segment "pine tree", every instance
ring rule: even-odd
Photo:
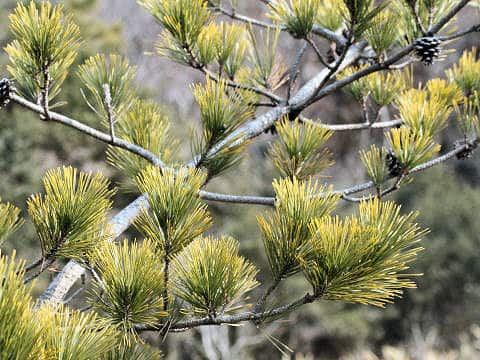
[[[431,0],[384,2],[378,4],[372,0],[289,0],[265,1],[267,22],[237,12],[237,1],[175,0],[143,0],[138,3],[147,9],[162,27],[155,53],[205,74],[205,82],[190,86],[200,111],[200,131],[191,131],[192,160],[183,162],[174,155],[177,142],[168,131],[174,125],[156,104],[141,99],[134,85],[135,68],[119,55],[94,55],[72,70],[84,42],[79,26],[65,8],[47,1],[19,3],[10,16],[10,30],[14,38],[5,48],[10,78],[0,82],[0,105],[10,104],[37,115],[45,127],[57,122],[108,145],[108,161],[130,178],[127,189],[142,194],[130,205],[109,220],[115,189],[104,175],[85,172],[67,166],[49,170],[43,178],[43,191],[27,199],[28,213],[40,244],[39,259],[28,266],[13,255],[0,255],[0,272],[4,280],[0,285],[0,358],[159,359],[160,351],[146,345],[141,333],[152,330],[161,336],[198,327],[251,322],[259,327],[321,299],[384,307],[402,295],[403,289],[415,287],[415,274],[408,270],[422,248],[419,243],[428,231],[416,224],[417,212],[404,213],[398,205],[384,197],[412,181],[416,173],[453,158],[468,159],[478,145],[480,133],[480,65],[476,49],[466,50],[458,63],[446,72],[444,79],[436,78],[415,86],[410,64],[417,62],[429,65],[441,58],[448,43],[480,29],[479,24],[453,32],[449,26],[469,0]],[[203,187],[240,162],[249,144],[268,131],[274,134],[267,153],[279,175],[272,183],[272,197],[234,195],[209,192]],[[258,268],[241,253],[239,242],[227,234],[212,234],[212,217],[204,201],[268,206],[257,218],[271,281],[258,282]],[[371,181],[338,191],[319,176],[333,164],[333,154],[325,147],[336,131],[356,131],[384,128],[384,142],[358,154]],[[339,89],[353,94],[364,110],[365,123],[337,125],[306,118],[302,112]],[[59,101],[65,80],[74,73],[79,77],[84,100],[98,121],[95,125],[66,116],[68,106]],[[310,290],[291,302],[277,305],[271,295],[291,277],[303,280]],[[0,242],[23,224],[17,208],[7,202],[0,205]],[[66,259],[70,261],[37,299],[32,299],[30,282]],[[318,57],[319,73],[297,88],[298,75],[306,46]],[[462,136],[453,149],[440,154],[439,136],[452,118],[456,120]],[[281,32],[303,44],[290,65],[285,64],[277,51]],[[139,240],[115,242],[132,223],[143,237]],[[337,207],[340,201],[356,203],[356,214],[340,218]],[[87,306],[77,309],[67,304],[87,288]],[[68,292],[86,271],[90,281],[73,293]],[[398,115],[392,120],[379,120],[382,108]],[[321,39],[329,42],[329,49],[320,46]]]

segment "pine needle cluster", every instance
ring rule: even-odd
[[[379,58],[383,58],[387,50],[397,42],[399,35],[398,27],[399,19],[396,13],[388,8],[376,14],[369,25],[365,30],[364,36]]]
[[[71,359],[101,359],[107,356],[118,347],[119,339],[119,332],[105,320],[93,313],[82,313],[79,311],[73,311],[63,306],[58,310],[50,308],[48,304],[43,306],[35,314],[39,320],[39,325],[43,331],[40,338],[42,348],[40,352],[41,356],[31,354],[40,359],[56,359],[60,358]]]
[[[199,66],[196,52],[196,45],[199,37],[205,25],[209,24],[212,19],[212,15],[206,0],[180,0],[176,1],[166,0],[139,0],[139,4],[146,8],[164,28],[159,40],[156,45],[156,50],[159,55],[168,57],[175,61],[189,65],[196,64]]]
[[[24,261],[17,262],[14,254],[9,258],[0,254],[0,276],[3,280],[0,284],[0,325],[2,329],[0,333],[0,359],[33,359],[38,360],[61,359],[103,359],[116,351],[119,337],[118,331],[93,313],[86,314],[63,307],[56,309],[46,304],[39,309],[35,311],[31,291],[31,286],[24,285]]]
[[[368,151],[361,151],[360,155],[370,177],[378,188],[388,178],[389,170],[385,160],[388,156],[392,156],[400,171],[389,174],[395,176],[407,174],[409,170],[432,158],[440,149],[440,145],[435,142],[434,137],[444,129],[453,111],[463,100],[462,92],[455,83],[439,79],[432,79],[422,88],[414,88],[404,89],[412,82],[405,80],[411,77],[409,71],[400,85],[403,90],[399,95],[385,98],[385,106],[392,101],[397,108],[404,126],[398,129],[392,129],[384,135],[390,148],[391,154],[385,149],[374,146]],[[364,83],[352,89],[356,94],[364,94]],[[473,131],[472,125],[465,124],[464,128]],[[467,122],[472,120],[467,113],[464,118]]]
[[[306,38],[312,30],[318,16],[318,12],[320,7],[320,0],[281,0],[273,2],[268,2],[272,12],[269,15],[273,20],[284,25],[292,35],[298,38]]]
[[[258,283],[255,279],[257,271],[253,265],[238,254],[240,244],[234,239],[226,235],[217,239],[210,237],[199,237],[187,246],[174,260],[172,264],[173,282],[172,288],[176,296],[185,301],[192,307],[184,310],[200,315],[206,315],[214,317],[220,314],[227,313],[246,307],[240,303],[246,293],[256,287]]]
[[[412,74],[409,68],[385,72],[376,72],[363,77],[347,86],[345,90],[351,94],[358,101],[363,103],[365,98],[369,97],[380,107],[386,106],[390,104],[401,94],[412,86]],[[348,68],[338,75],[338,78],[344,78],[349,76],[358,71],[363,69],[365,67],[352,67]]]
[[[0,203],[0,247],[9,235],[10,235],[22,225],[24,221],[20,217],[20,209],[9,203]]]
[[[314,181],[300,181],[295,177],[291,179],[276,180],[272,183],[276,193],[277,203],[274,211],[266,214],[257,216],[257,220],[262,233],[265,250],[273,277],[277,281],[293,275],[301,270],[300,264],[298,260],[298,253],[311,237],[310,224],[314,219],[326,216],[334,209],[339,197]]]
[[[192,150],[194,154],[201,154],[200,165],[202,165],[208,170],[209,176],[215,176],[226,170],[236,164],[240,159],[239,154],[245,145],[235,145],[236,139],[234,138],[228,141],[223,141],[247,120],[253,116],[253,107],[248,104],[248,94],[245,98],[245,92],[235,89],[227,91],[227,86],[224,80],[215,81],[207,77],[205,85],[199,84],[193,85],[192,88],[194,95],[199,107],[203,131],[200,136],[194,136],[192,140]],[[223,143],[214,156],[209,156],[209,152],[214,145],[219,143]]]
[[[435,143],[429,136],[419,136],[410,129],[406,127],[403,127],[399,129],[392,129],[386,135],[386,139],[396,158],[406,172],[407,171],[424,162],[432,158],[437,153],[440,151],[440,145]]]
[[[383,147],[379,147],[373,143],[368,151],[362,150],[360,152],[360,157],[362,162],[365,167],[370,178],[378,188],[382,185],[387,178],[389,173],[385,159],[386,159],[387,153],[386,149]]]
[[[470,138],[475,139],[480,133],[480,61],[477,57],[478,52],[476,48],[472,48],[471,51],[464,52],[457,64],[454,64],[451,69],[446,70],[446,75],[450,82],[456,84],[461,90],[463,97],[464,98],[455,105],[455,111],[460,129],[466,138]]]
[[[102,175],[80,172],[71,167],[63,167],[51,170],[45,174],[43,181],[45,195],[35,194],[27,201],[28,211],[41,244],[43,258],[62,257],[84,260],[85,255],[108,236],[108,229],[106,225],[106,216],[111,207],[111,197],[114,192],[108,188],[109,182]]]
[[[383,306],[402,294],[402,288],[416,287],[403,272],[421,249],[416,244],[425,233],[414,223],[415,213],[400,216],[400,207],[391,202],[381,202],[377,200],[360,203],[358,217],[351,217],[341,220],[337,217],[326,217],[314,220],[311,225],[312,239],[302,250],[299,256],[305,276],[312,286],[314,293],[327,299]]]
[[[344,26],[344,19],[342,14],[346,11],[345,5],[343,1],[331,0],[320,0],[320,5],[318,9],[318,14],[315,23],[320,25],[332,31],[337,31]]]
[[[9,258],[0,253],[0,277],[2,280],[0,283],[0,326],[2,330],[0,333],[0,358],[6,359],[10,358],[17,359],[30,359],[37,347],[38,336],[40,335],[40,329],[33,324],[32,303],[32,298],[30,292],[30,286],[23,285],[23,270],[24,262],[15,262],[15,253]]]
[[[171,161],[176,150],[178,144],[169,132],[171,124],[163,109],[153,102],[141,100],[135,100],[131,106],[118,120],[116,124],[116,136],[125,140],[133,144],[136,144],[149,151],[160,158],[167,163]],[[149,164],[148,160],[130,152],[110,145],[107,151],[107,158],[110,163],[124,173],[131,179],[136,177]],[[131,189],[132,184],[126,184],[127,189]]]
[[[16,39],[5,48],[11,63],[8,70],[20,86],[20,91],[29,98],[35,100],[47,95],[47,102],[57,96],[66,77],[69,68],[73,62],[80,44],[80,33],[79,28],[73,21],[71,15],[63,15],[63,5],[53,6],[49,1],[41,2],[37,5],[33,0],[27,5],[19,4],[10,16],[10,29]]]
[[[198,50],[198,60],[203,66],[211,65],[214,61],[221,74],[224,70],[228,78],[233,79],[244,62],[249,44],[247,41],[247,32],[245,26],[234,24],[228,24],[224,22],[217,23],[213,22],[203,28],[200,34],[197,42]]]
[[[160,254],[170,259],[198,236],[207,230],[211,224],[211,219],[205,206],[200,201],[197,194],[206,178],[204,173],[194,169],[167,169],[161,170],[157,167],[149,166],[137,176],[136,181],[138,187],[141,192],[147,194],[151,211],[143,210],[136,222],[136,226],[143,235],[154,242]]]
[[[461,107],[456,105],[455,110],[457,117],[457,121],[460,129],[462,133],[466,139],[475,139],[479,136],[480,132],[480,91],[476,91],[470,96],[465,98]]]
[[[390,2],[392,7],[396,13],[400,21],[398,28],[400,37],[399,38],[404,43],[410,43],[415,39],[424,36],[424,30],[432,24],[436,23],[456,5],[456,0],[420,0],[418,1],[402,0]]]
[[[396,101],[400,115],[405,125],[410,128],[412,132],[421,136],[432,137],[439,133],[444,127],[454,107],[463,98],[460,89],[454,84],[449,84],[446,80],[434,79],[429,81],[424,89],[411,89],[403,93]]]
[[[281,31],[278,29],[273,29],[269,26],[264,32],[256,33],[250,26],[249,31],[250,50],[248,58],[248,62],[251,64],[251,68],[245,70],[244,75],[245,79],[241,78],[248,84],[267,89],[276,90],[284,84],[286,80],[283,75],[287,69],[280,56],[277,51],[279,38]]]
[[[342,14],[349,29],[354,37],[358,38],[362,37],[367,29],[380,23],[374,23],[375,18],[386,8],[388,2],[384,1],[377,3],[373,0],[343,0],[346,9]]]
[[[92,299],[94,306],[111,324],[120,329],[124,343],[129,345],[139,341],[135,326],[139,325],[156,326],[167,313],[163,311],[163,294],[164,288],[162,266],[154,243],[146,239],[141,245],[129,244],[126,240],[120,244],[106,243],[95,250],[91,256],[92,267],[98,272],[99,277],[96,281]]]
[[[480,92],[480,61],[478,58],[478,50],[474,47],[469,51],[465,51],[462,55],[457,64],[454,64],[451,69],[446,70],[446,74],[450,82],[456,83],[467,97],[476,92]]]
[[[332,132],[324,128],[319,127],[312,123],[300,124],[297,118],[293,124],[287,119],[285,119],[275,126],[278,134],[278,139],[273,141],[269,149],[269,155],[274,165],[282,177],[297,178],[301,181],[319,173],[332,165],[331,153],[322,146],[331,138]]]
[[[110,116],[116,121],[129,109],[134,99],[133,84],[133,80],[135,76],[135,68],[130,66],[127,60],[117,55],[111,55],[107,56],[99,54],[87,59],[84,64],[79,67],[78,75],[85,87],[85,95],[86,101],[90,104],[92,109],[102,118],[108,127],[108,117]],[[106,87],[108,87],[108,91],[106,93]]]

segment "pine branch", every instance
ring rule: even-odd
[[[115,142],[116,137],[115,136],[115,131],[114,127],[115,121],[113,113],[112,102],[112,98],[110,88],[108,84],[104,84],[103,87],[104,95],[104,99],[107,110],[107,115],[108,121],[111,140],[112,143]]]
[[[216,10],[220,13],[233,19],[238,20],[247,24],[256,26],[264,28],[279,29],[283,31],[287,30],[285,26],[281,26],[263,21],[258,20],[244,15],[238,14],[235,12],[230,12],[222,7],[217,7]],[[314,25],[312,31],[313,34],[317,35],[335,43],[341,47],[345,46],[346,40],[343,36],[336,33],[330,30],[319,25]]]
[[[228,315],[213,317],[207,317],[188,320],[171,325],[168,330],[170,332],[174,332],[185,331],[196,327],[210,325],[235,324],[251,321],[263,321],[284,315],[298,308],[299,307],[313,302],[319,298],[319,296],[315,296],[308,293],[302,297],[292,302],[270,310],[234,315]],[[138,326],[136,331],[155,331],[159,329],[159,327],[154,327]]]
[[[48,64],[45,64],[43,68],[43,84],[41,88],[41,100],[40,102],[43,107],[44,113],[45,114],[40,117],[44,120],[50,120],[49,109],[49,91],[51,79],[50,77],[49,66]]]
[[[204,191],[203,190],[199,192],[199,196],[205,200],[219,202],[243,204],[253,205],[274,206],[276,202],[275,197],[243,196],[226,194],[222,194]],[[480,141],[480,138],[467,142],[446,153],[443,155],[419,165],[410,170],[408,173],[411,174],[419,172],[440,164],[459,155],[466,151],[471,151],[477,147]],[[360,198],[352,198],[349,195],[372,189],[376,185],[371,181],[340,190],[335,190],[331,193],[341,195],[341,199],[351,202],[359,202],[370,199],[376,196],[370,195]],[[381,196],[389,194],[397,190],[399,184],[397,183],[382,192]],[[322,196],[325,194],[318,194],[315,196]]]
[[[33,274],[26,278],[25,277],[24,284],[26,284],[32,281],[39,276],[53,264],[56,259],[54,258],[56,257],[51,257],[47,259],[45,259],[42,261],[40,269],[38,270]]]
[[[291,99],[291,92],[293,87],[300,72],[299,69],[300,63],[308,45],[308,43],[304,42],[298,50],[293,63],[290,70],[290,71],[287,94],[287,99]]]
[[[97,130],[67,116],[54,112],[49,112],[48,116],[50,120],[75,129],[98,140],[117,147],[124,149],[144,158],[154,165],[161,167],[168,167],[158,157],[147,150],[139,146],[117,138],[112,139],[111,135]],[[46,116],[45,110],[40,106],[35,104],[16,94],[11,94],[10,97],[11,101],[29,110],[37,113],[41,115]]]
[[[211,157],[223,148],[227,143],[231,146],[236,146],[245,142],[261,134],[272,126],[276,121],[298,109],[298,110],[314,96],[319,86],[330,73],[330,69],[324,69],[309,81],[292,97],[287,105],[280,105],[250,121],[236,130],[229,136],[225,139],[217,144],[208,152],[207,157]],[[354,44],[347,52],[344,60],[336,71],[340,71],[354,62],[361,56],[366,44]],[[188,163],[189,166],[195,166],[199,158],[198,156]]]
[[[471,33],[476,32],[480,32],[480,24],[478,24],[471,26],[471,27],[453,34],[445,36],[442,36],[438,37],[439,40],[443,42],[453,40],[464,36]]]
[[[264,96],[276,103],[280,103],[286,101],[268,90],[264,90],[260,88],[243,84],[231,80],[225,79],[225,84],[230,87],[237,89],[247,90]],[[217,82],[220,80],[219,77],[204,67],[198,69],[205,74],[210,78]]]
[[[450,10],[447,14],[434,25],[428,29],[428,33],[430,34],[434,34],[441,30],[454,16],[468,4],[471,0],[460,0],[457,5]]]
[[[259,205],[274,206],[275,202],[275,199],[270,197],[250,196],[243,196],[217,193],[201,190],[199,193],[200,198],[204,200],[217,202],[232,203],[251,205]]]
[[[316,122],[309,119],[307,119],[301,116],[299,118],[301,122],[306,123],[313,124],[318,127],[327,129],[333,131],[345,131],[360,130],[377,129],[381,129],[399,126],[404,122],[400,119],[397,119],[386,121],[369,123],[365,122],[361,123],[341,124],[328,124]]]
[[[317,95],[310,99],[305,103],[297,104],[298,108],[294,108],[294,110],[302,110],[326,96],[339,89],[365,76],[374,72],[389,69],[389,67],[393,65],[411,52],[414,48],[414,41],[413,43],[405,47],[387,60],[381,63],[374,64],[347,77],[337,81],[330,85],[325,87],[319,91]],[[461,0],[453,9],[429,29],[428,33],[433,35],[442,29],[442,27],[448,23],[463,7],[467,5],[470,0]]]
[[[266,302],[268,298],[276,289],[279,285],[281,281],[281,278],[277,278],[279,279],[275,279],[273,283],[269,286],[258,300],[254,308],[255,312],[258,312],[263,310]]]

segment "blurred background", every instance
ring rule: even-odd
[[[422,243],[425,249],[413,266],[412,273],[424,273],[418,280],[418,289],[406,291],[402,299],[384,309],[322,301],[303,308],[285,319],[258,329],[248,325],[237,327],[203,328],[180,335],[171,335],[163,341],[152,334],[148,339],[162,348],[168,359],[275,359],[283,357],[301,359],[480,359],[480,220],[480,156],[475,155],[467,161],[453,161],[415,176],[413,182],[392,197],[402,205],[405,212],[415,209],[420,210],[419,222],[432,230]],[[85,39],[77,63],[96,53],[120,53],[138,67],[137,81],[139,93],[164,105],[164,111],[169,114],[175,136],[183,142],[177,160],[188,160],[191,156],[188,142],[190,130],[199,126],[198,111],[189,87],[192,82],[203,81],[201,73],[150,54],[160,29],[151,16],[133,0],[65,0],[65,7],[73,13]],[[122,175],[105,162],[105,145],[59,125],[45,123],[17,108],[9,107],[0,113],[0,196],[25,211],[25,202],[30,194],[41,191],[41,178],[46,169],[66,163],[85,170],[101,171],[114,182],[122,182]],[[265,134],[252,144],[246,157],[238,167],[210,183],[207,189],[238,194],[272,195],[271,182],[276,175],[265,154],[270,134]],[[258,280],[269,282],[269,275],[255,216],[265,208],[211,203],[209,207],[215,218],[214,232],[228,233],[240,240],[243,253],[261,268]],[[328,144],[335,155],[336,164],[328,171],[326,181],[340,188],[367,180],[365,172],[359,165],[359,150],[367,147],[373,138],[381,138],[381,129],[347,134],[335,134]],[[306,115],[330,123],[363,122],[361,109],[352,97],[344,92],[338,92],[310,109]],[[62,99],[69,103],[61,111],[93,126],[99,126],[98,121],[83,101],[78,80],[73,72],[64,86]],[[416,81],[421,81],[433,76],[443,76],[445,68],[456,62],[463,50],[480,44],[478,32],[447,46],[454,49],[445,60],[430,67],[414,66]],[[9,251],[15,248],[21,257],[32,261],[40,250],[29,221],[8,243]],[[274,295],[275,302],[282,303],[308,287],[300,276],[287,280]],[[11,40],[8,31],[8,14],[17,2],[13,0],[2,0],[0,7],[0,43],[2,48]],[[315,54],[308,52],[305,58],[299,83],[303,82],[318,70]],[[287,36],[281,36],[280,54],[288,62],[298,45]],[[460,135],[453,122],[443,134],[442,142],[446,151]],[[259,1],[243,1],[239,8],[245,13],[262,14],[265,10]],[[479,21],[480,12],[470,9],[460,14],[462,28]],[[115,205],[118,210],[135,198],[136,194],[121,192],[116,197]],[[6,67],[8,60],[2,51],[0,55],[0,77],[7,76]],[[354,211],[356,206],[341,202],[337,212],[344,214]],[[37,284],[38,292],[45,287],[51,275],[45,275]],[[125,235],[133,238],[137,235],[133,231]]]

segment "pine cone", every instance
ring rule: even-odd
[[[424,38],[417,39],[414,44],[415,53],[425,65],[429,65],[433,64],[434,60],[439,57],[441,49],[441,42],[438,38],[434,37],[422,37]]]
[[[386,154],[385,158],[386,164],[389,172],[391,176],[395,177],[401,175],[403,171],[403,167],[402,166],[395,155],[392,151],[390,151]]]
[[[9,79],[3,78],[5,79],[0,80],[0,107],[4,107],[5,106],[9,103],[10,99],[10,94],[12,91],[12,85]]]

